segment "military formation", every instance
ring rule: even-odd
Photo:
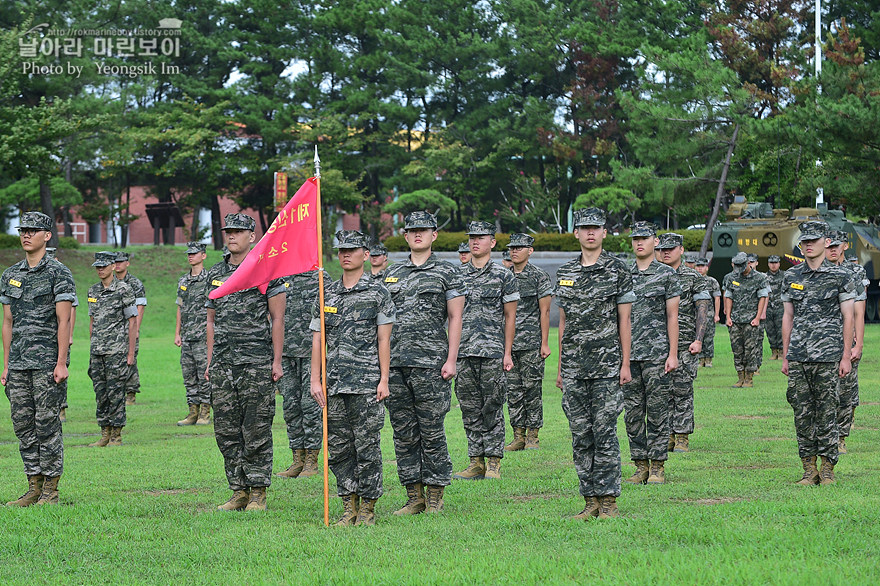
[[[275,392],[280,391],[292,463],[276,477],[295,478],[316,475],[322,442],[322,409],[327,411],[327,456],[343,509],[338,526],[373,526],[383,489],[380,438],[388,408],[399,479],[407,498],[394,515],[439,514],[452,480],[501,479],[504,454],[540,448],[539,431],[544,426],[542,390],[553,296],[559,307],[558,385],[572,437],[572,455],[584,507],[573,519],[616,518],[622,481],[617,422],[622,413],[635,473],[625,481],[632,484],[664,484],[670,452],[688,452],[695,424],[693,383],[699,367],[712,367],[715,325],[725,315],[737,374],[736,388],[750,388],[760,370],[765,330],[774,360],[782,360],[804,473],[798,485],[831,484],[859,402],[857,366],[863,350],[867,278],[863,267],[846,261],[847,236],[813,220],[800,225],[803,263],[781,272],[779,256],[768,258],[769,274],[758,273],[756,260],[738,253],[721,285],[706,274],[709,260],[685,254],[681,234],[658,234],[654,224],[639,221],[631,226],[632,261],[627,263],[603,249],[607,215],[598,207],[574,211],[574,232],[581,254],[559,267],[554,278],[529,261],[535,240],[527,234],[511,234],[503,266],[492,261],[496,224],[470,221],[457,263],[442,260],[432,251],[439,224],[431,212],[413,212],[404,219],[408,258],[389,265],[387,249],[357,231],[337,231],[335,242],[343,277],[334,282],[323,270],[292,275],[265,285],[210,298],[243,263],[255,239],[255,219],[241,213],[226,215],[224,260],[205,269],[206,246],[191,241],[185,250],[190,269],[179,278],[174,342],[179,348],[188,413],[178,426],[211,424],[232,495],[218,510],[265,511],[272,478]],[[63,462],[62,422],[77,296],[71,272],[46,249],[53,221],[41,213],[27,212],[18,227],[26,258],[3,272],[0,293],[4,311],[4,368],[2,374],[27,480],[27,492],[8,506],[58,504]],[[98,281],[88,289],[90,362],[100,437],[91,447],[121,446],[127,407],[136,403],[138,336],[147,300],[143,283],[129,273],[129,254],[101,251],[93,259]],[[454,474],[444,426],[454,392],[461,410],[470,465]],[[506,446],[503,404],[507,403],[512,439]]]

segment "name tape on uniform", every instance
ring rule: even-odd
[[[388,283],[395,283],[399,281],[399,278],[395,277],[387,277],[384,281]]]
[[[9,284],[14,286],[17,287],[21,287],[22,283],[21,282],[14,279],[10,279],[9,282]]]
[[[797,283],[792,283],[791,286],[792,289],[803,290],[804,288],[805,287],[801,284]]]
[[[87,301],[91,303],[97,303],[97,298],[96,298],[91,297],[87,298]]]
[[[572,280],[561,280],[558,282],[559,286],[572,286],[574,285],[574,281]]]
[[[180,290],[185,291],[187,291],[187,287],[185,285],[181,285],[180,288]]]
[[[732,281],[732,284],[735,286],[740,286],[740,283],[736,281]]]
[[[325,306],[324,307],[324,311],[325,313],[329,313],[336,314],[338,310],[337,307]]]
[[[224,281],[220,281],[215,279],[216,280],[212,280],[212,286],[214,286],[218,287],[223,285]]]

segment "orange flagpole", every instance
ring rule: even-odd
[[[322,388],[325,401],[325,406],[322,412],[323,479],[324,513],[324,524],[329,527],[329,488],[328,443],[328,420],[326,366],[326,343],[324,308],[323,252],[321,189],[320,161],[316,145],[314,159],[317,194],[316,198],[317,204],[317,221],[319,288],[319,305],[321,348],[321,374]]]

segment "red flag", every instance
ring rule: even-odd
[[[276,278],[310,271],[318,268],[317,187],[316,178],[308,178],[272,223],[267,232],[250,252],[242,263],[223,284],[210,292],[209,298],[215,299],[231,293],[248,289],[257,286],[262,294],[267,291],[269,281]]]

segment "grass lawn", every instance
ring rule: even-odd
[[[129,412],[123,448],[87,449],[98,435],[92,386],[88,376],[88,316],[82,303],[72,353],[64,476],[60,484],[62,506],[21,509],[0,507],[0,583],[145,583],[170,584],[333,583],[434,584],[457,583],[743,583],[838,584],[876,583],[880,572],[880,473],[880,370],[876,349],[880,343],[880,326],[869,326],[861,370],[861,401],[847,455],[841,456],[837,486],[802,488],[793,484],[801,475],[790,406],[785,401],[785,380],[777,362],[766,360],[753,389],[730,389],[735,379],[726,328],[717,328],[715,368],[701,369],[696,384],[696,429],[689,454],[671,454],[665,486],[623,486],[619,520],[579,522],[568,519],[583,507],[571,458],[570,436],[555,381],[556,357],[549,358],[544,387],[545,422],[540,450],[510,454],[503,461],[501,481],[456,481],[447,491],[442,515],[397,518],[390,514],[406,499],[397,479],[390,423],[382,434],[386,494],[377,504],[378,522],[374,528],[326,529],[322,523],[322,478],[274,479],[265,514],[219,513],[213,510],[230,496],[211,427],[176,427],[175,422],[187,413],[176,348],[173,344],[175,279],[187,268],[183,248],[136,248],[130,271],[145,281],[149,301],[139,350],[142,392]],[[0,418],[0,496],[4,502],[19,497],[26,484],[8,412]],[[90,264],[93,250],[61,251],[60,257],[74,272],[81,301],[97,278]],[[467,465],[466,442],[457,404],[446,419],[449,444],[456,471]],[[278,397],[274,431],[276,472],[285,469],[291,460]],[[622,416],[619,425],[624,477],[632,473]],[[5,267],[21,257],[19,251],[0,251],[0,263]],[[331,518],[341,513],[341,501],[331,498]]]

